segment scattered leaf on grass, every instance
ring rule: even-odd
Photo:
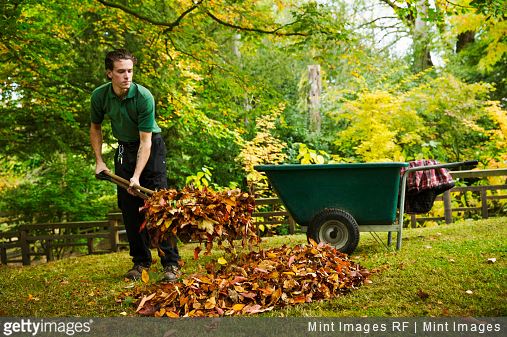
[[[149,274],[147,270],[143,269],[142,272],[141,278],[143,283],[145,283],[145,284],[149,282],[150,276],[149,278]]]
[[[39,298],[34,296],[31,294],[29,294],[27,298],[27,301],[39,301]]]
[[[430,295],[426,292],[425,292],[421,289],[419,289],[417,293],[417,296],[422,299],[427,299]]]

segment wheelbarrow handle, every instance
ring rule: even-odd
[[[97,179],[110,181],[121,187],[128,190],[131,186],[129,181],[109,171],[105,170],[95,175]],[[155,192],[150,189],[134,184],[132,187],[132,189],[136,195],[144,199],[146,199]]]
[[[470,166],[474,167],[478,164],[478,160],[468,160],[470,161],[457,162],[424,166],[409,168],[406,169],[402,175],[399,198],[399,206],[398,225],[400,226],[399,231],[397,237],[397,251],[401,248],[401,235],[403,228],[404,216],[404,212],[406,189],[408,174],[412,172],[424,170],[436,169],[445,168],[453,168],[463,166]],[[391,232],[389,232],[388,242],[390,242],[391,236]]]
[[[457,162],[440,164],[424,166],[415,167],[406,169],[404,173],[406,175],[411,172],[418,171],[435,169],[446,168],[453,168],[463,166],[469,166],[473,167],[477,166],[478,162],[477,160],[468,160],[470,161]]]

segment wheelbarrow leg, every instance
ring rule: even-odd
[[[399,250],[401,249],[402,237],[402,233],[401,235],[402,230],[401,227],[397,235],[397,242],[396,249]]]
[[[397,240],[396,249],[399,250],[401,249],[401,238],[402,238],[401,234],[401,230],[399,230],[397,234]],[[390,246],[391,246],[392,242],[392,233],[394,232],[388,232],[387,245]]]
[[[406,185],[408,174],[410,170],[410,168],[403,173],[401,181],[400,194],[399,202],[400,202],[399,208],[398,227],[397,237],[396,250],[400,250],[401,249],[402,239],[402,234],[404,222],[404,209],[405,199]],[[389,232],[389,235],[388,240],[390,241],[392,232]]]

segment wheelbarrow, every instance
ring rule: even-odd
[[[401,249],[406,185],[408,174],[415,171],[477,165],[477,161],[460,162],[417,167],[406,169],[402,175],[400,169],[408,167],[409,163],[401,162],[308,165],[289,164],[279,165],[258,165],[253,168],[260,172],[265,172],[271,185],[294,220],[306,231],[308,239],[326,243],[347,254],[352,253],[358,245],[360,232],[388,232],[388,245],[391,244],[392,232],[397,233],[396,250]]]

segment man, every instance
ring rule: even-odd
[[[143,204],[143,200],[132,193],[133,185],[139,185],[151,189],[167,188],[165,155],[166,151],[165,144],[160,134],[161,130],[155,120],[155,105],[153,96],[148,89],[132,81],[133,75],[133,67],[137,59],[130,53],[122,48],[110,52],[106,55],[105,62],[106,75],[111,81],[96,88],[91,95],[91,116],[90,139],[96,160],[96,174],[109,170],[102,157],[102,129],[101,125],[106,115],[110,117],[113,135],[118,141],[118,147],[115,154],[115,174],[130,181],[130,191],[118,187],[118,205],[121,209],[129,243],[130,251],[134,265],[124,276],[133,280],[141,279],[142,271],[149,269],[152,261],[150,249],[150,240],[146,229],[140,232],[140,226],[144,220],[144,215],[138,211]],[[161,243],[159,253],[164,270],[164,281],[175,281],[180,275],[178,268],[179,255],[176,245],[176,240],[172,238]]]

